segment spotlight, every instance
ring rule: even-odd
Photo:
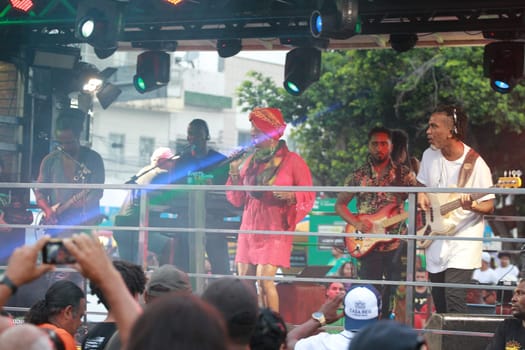
[[[361,28],[358,16],[358,0],[337,0],[335,1],[325,1],[322,7],[318,10],[313,11],[310,18],[310,31],[313,37],[325,37],[342,40],[347,39],[356,34],[361,32]]]
[[[217,50],[220,57],[225,58],[231,57],[234,56],[239,53],[242,49],[242,43],[241,39],[229,39],[227,40],[217,40]]]
[[[392,49],[398,52],[405,52],[413,48],[416,44],[418,40],[417,34],[413,33],[402,33],[400,34],[390,34],[390,42]]]
[[[94,51],[96,55],[99,59],[104,59],[110,57],[117,49],[116,45],[115,47],[111,48],[94,48]]]
[[[110,83],[106,83],[99,92],[96,93],[97,98],[99,102],[103,109],[107,109],[118,97],[122,92],[122,90],[118,87]]]
[[[99,58],[105,58],[110,56],[118,48],[118,38],[122,25],[122,2],[111,0],[81,0],[78,4],[75,31],[75,36],[80,40],[89,44],[97,49],[95,52]]]
[[[95,65],[85,62],[78,62],[73,71],[74,77],[73,84],[70,91],[79,91],[84,93],[93,94],[101,89],[104,82],[104,80],[100,73],[98,69]]]
[[[136,90],[140,93],[143,93],[157,89],[168,84],[170,77],[170,57],[168,53],[161,51],[147,51],[140,54],[137,58],[136,73],[133,78],[133,82]]]
[[[510,42],[495,42],[486,45],[484,51],[484,75],[490,78],[490,86],[496,91],[502,93],[509,93],[524,76],[525,54],[525,43],[521,42]]]
[[[180,4],[185,0],[165,0],[163,1],[167,3],[175,6]]]
[[[283,85],[286,91],[291,94],[296,96],[300,95],[313,83],[319,80],[320,76],[321,58],[321,51],[315,48],[296,48],[287,53],[285,65],[285,77]]]

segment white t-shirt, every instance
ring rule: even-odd
[[[472,279],[476,280],[481,283],[488,284],[497,284],[498,280],[498,279],[494,270],[490,268],[486,269],[488,270],[482,271],[479,269],[474,270],[473,274]]]
[[[323,350],[344,349],[348,349],[351,341],[355,333],[350,331],[345,330],[341,332],[336,334],[331,334],[324,332],[305,338],[299,340],[295,345],[295,350]]]
[[[505,267],[497,267],[495,270],[496,280],[499,281],[518,281],[519,274],[519,270],[515,265],[511,264],[509,266]]]
[[[468,269],[480,268],[481,263],[482,241],[436,240],[426,249],[427,270],[432,273],[439,273],[449,268]],[[424,152],[417,179],[421,183],[428,187],[457,187],[459,173],[466,155],[471,148],[464,144],[464,153],[460,158],[454,161],[449,161],[443,157],[441,151],[429,148]],[[483,237],[484,227],[483,216],[476,213],[458,208],[449,214],[448,220],[456,225],[451,234],[457,237]],[[477,188],[487,188],[493,185],[490,169],[482,158],[478,157],[475,163],[474,168],[465,186]],[[483,201],[494,198],[494,194],[488,194],[477,201]],[[449,202],[456,198],[458,194],[451,194]]]

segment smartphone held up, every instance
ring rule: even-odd
[[[60,265],[65,264],[72,264],[76,262],[76,259],[72,256],[64,245],[62,240],[58,239],[52,239],[46,243],[42,250],[42,255],[43,263]]]

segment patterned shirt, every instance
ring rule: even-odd
[[[360,187],[369,186],[415,186],[415,179],[410,177],[410,169],[406,166],[390,161],[387,166],[381,177],[375,171],[370,157],[368,157],[367,163],[350,174],[345,181],[345,186],[356,186]],[[391,204],[397,204],[401,209],[404,205],[404,201],[409,197],[406,193],[370,192],[361,192],[357,194],[357,209],[359,214],[374,214],[387,206]],[[381,251],[390,251],[399,247],[399,241],[395,241],[390,243],[381,243],[376,246],[376,250]],[[389,229],[389,233],[404,233],[404,222],[394,226]],[[345,195],[348,199],[353,196],[352,192]]]

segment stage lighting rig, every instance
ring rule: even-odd
[[[525,54],[525,42],[503,41],[501,42],[494,42],[486,45],[484,51],[484,75],[490,78],[490,86],[496,91],[502,93],[509,93],[524,76]]]
[[[80,40],[89,44],[95,48],[95,52],[98,57],[102,59],[109,57],[118,49],[118,40],[122,26],[123,8],[125,1],[109,0],[82,0],[78,3],[75,30],[75,36]]]
[[[136,74],[133,78],[133,83],[136,90],[140,93],[145,93],[159,88],[168,84],[170,79],[170,56],[168,53],[161,51],[146,51],[137,56]]]
[[[402,53],[411,50],[416,44],[418,40],[417,34],[413,33],[394,33],[390,35],[390,44],[392,48],[396,51]]]
[[[320,76],[321,62],[321,51],[315,48],[296,48],[287,53],[285,65],[285,76],[283,84],[286,91],[291,94],[296,96],[300,95],[313,83],[319,80]]]
[[[241,39],[230,39],[226,40],[220,39],[222,40],[217,40],[217,44],[216,46],[219,57],[226,58],[234,56],[239,53],[242,49],[242,43]]]
[[[313,11],[310,18],[310,31],[313,37],[322,37],[345,40],[361,32],[361,28],[358,15],[358,0],[325,0],[318,10]]]

